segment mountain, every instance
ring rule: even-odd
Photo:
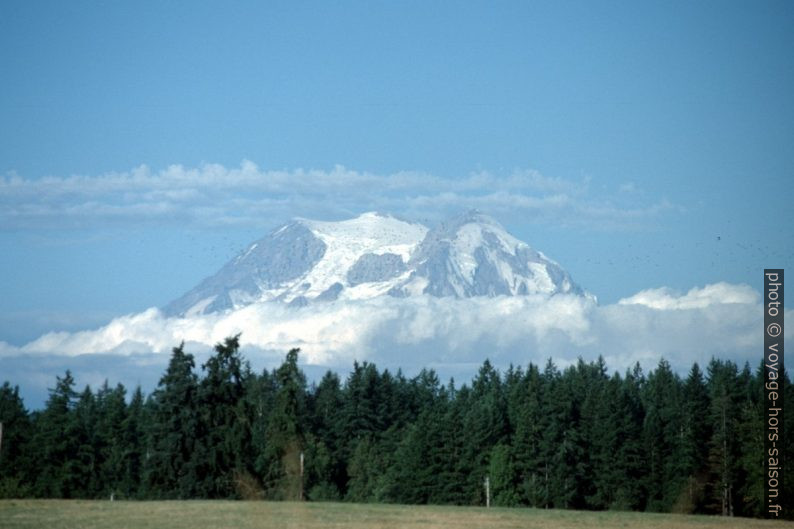
[[[569,293],[587,295],[557,263],[511,235],[495,219],[474,210],[431,228],[379,213],[366,213],[350,220],[331,222],[297,219],[280,227],[251,245],[212,276],[163,309],[168,316],[187,316],[234,309],[256,302],[281,302],[296,306],[338,299],[364,299],[384,295],[399,297],[422,295],[459,297]]]

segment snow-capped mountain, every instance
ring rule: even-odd
[[[459,297],[570,293],[585,295],[583,291],[558,264],[511,235],[493,219],[477,211],[471,211],[432,229],[388,215],[368,213],[347,221],[331,222],[296,219],[252,244],[218,272],[166,307],[163,312],[172,316],[187,316],[239,308],[255,302],[281,302],[296,306],[338,299],[362,299],[385,295],[402,297],[426,294],[439,297],[448,296]]]

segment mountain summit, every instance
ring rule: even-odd
[[[473,210],[430,229],[420,224],[404,221],[389,215],[371,212],[349,220],[332,222],[297,219],[280,227],[251,245],[212,276],[164,308],[166,315],[187,316],[235,309],[256,302],[281,302],[296,306],[338,299],[362,299],[385,295],[400,297],[423,295],[459,297],[570,293],[586,295],[557,263],[511,235],[495,220],[479,211]]]

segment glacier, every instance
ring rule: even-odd
[[[214,274],[163,308],[164,314],[171,317],[187,317],[239,309],[254,303],[275,302],[297,307],[340,300],[364,300],[380,296],[409,297],[420,295],[455,298],[571,294],[594,298],[574,282],[568,273],[556,262],[510,234],[493,218],[477,210],[471,210],[431,228],[387,214],[370,212],[342,221],[324,221],[296,218],[251,244]]]

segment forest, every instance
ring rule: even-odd
[[[300,350],[292,349],[278,368],[255,373],[240,352],[239,335],[221,342],[201,367],[182,345],[174,348],[166,371],[150,396],[118,385],[78,390],[70,371],[57,378],[43,410],[27,411],[16,387],[7,382],[0,388],[0,421],[3,425],[0,453],[0,497],[151,499],[223,498],[473,505],[485,505],[487,477],[490,505],[601,510],[609,509],[750,516],[764,515],[763,371],[714,358],[704,368],[694,363],[686,376],[679,376],[663,358],[647,375],[637,364],[623,374],[609,372],[603,358],[558,369],[553,362],[498,370],[486,359],[470,383],[442,382],[433,370],[424,370],[412,378],[357,361],[345,379],[329,370],[319,382],[309,384],[298,363]],[[791,462],[794,413],[785,414],[785,453]],[[791,512],[794,495],[783,496],[783,513]],[[784,473],[783,490],[793,491],[791,472]],[[787,376],[783,377],[786,401],[794,402]]]

